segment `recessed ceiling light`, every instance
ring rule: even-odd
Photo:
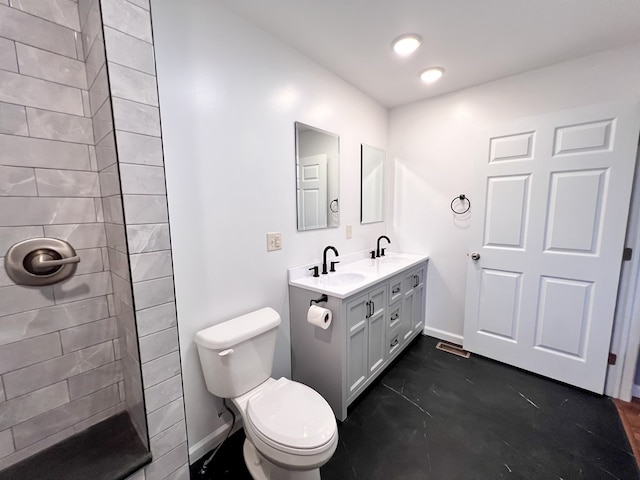
[[[445,70],[441,67],[430,67],[420,72],[420,77],[422,81],[428,84],[432,84],[438,80],[443,76]]]
[[[401,56],[406,56],[412,53],[419,47],[422,42],[422,38],[416,34],[408,34],[400,36],[393,41],[393,48],[396,53]]]

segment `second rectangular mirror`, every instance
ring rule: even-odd
[[[297,227],[299,231],[328,228],[339,226],[339,136],[295,121],[296,138]]]
[[[368,145],[362,144],[361,147],[361,224],[380,222],[384,221],[384,175],[386,154],[384,150],[375,148]]]

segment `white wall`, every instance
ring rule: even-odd
[[[359,202],[360,142],[387,148],[387,110],[330,73],[213,1],[172,2],[153,0],[152,11],[156,49],[177,304],[189,443],[192,454],[202,440],[224,424],[216,417],[221,403],[206,391],[193,339],[195,331],[266,305],[281,313],[274,376],[290,375],[290,361],[287,268],[320,259],[324,245],[335,245],[342,254],[372,248],[378,235],[386,233],[387,223],[359,226]],[[341,228],[297,233],[296,229],[294,121],[300,121],[340,135],[341,167]],[[266,232],[283,231],[283,251],[270,253],[266,251]],[[345,224],[353,224],[353,240],[345,239]]]
[[[449,95],[393,109],[390,113],[389,156],[395,164],[394,203],[392,237],[396,239],[400,250],[425,252],[431,256],[427,284],[427,332],[440,338],[462,342],[467,254],[471,249],[469,234],[470,215],[457,220],[450,210],[450,201],[461,192],[469,195],[473,203],[474,175],[474,161],[484,153],[475,147],[479,130],[487,125],[538,114],[620,99],[636,103],[640,98],[640,44],[582,58],[460,91]]]

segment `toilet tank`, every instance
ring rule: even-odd
[[[234,398],[247,392],[271,377],[275,348],[277,329],[281,320],[279,314],[271,308],[264,308],[220,323],[196,333],[195,339],[202,368],[208,391],[221,398]]]

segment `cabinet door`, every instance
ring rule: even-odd
[[[368,375],[368,320],[367,316],[369,311],[368,296],[366,293],[350,301],[346,304],[346,315],[347,337],[348,341],[347,348],[347,370],[346,374],[347,380],[347,397],[351,396],[366,379]]]
[[[425,286],[424,282],[425,276],[425,267],[415,270],[415,284],[413,296],[413,305],[412,303],[413,310],[411,315],[412,319],[412,330],[414,333],[419,330],[421,331],[424,326],[424,290]]]
[[[416,283],[415,270],[411,270],[405,274],[403,281],[403,289],[404,293],[403,300],[403,305],[401,315],[400,338],[402,343],[404,344],[406,340],[410,337],[413,331],[413,321],[414,303],[416,302],[415,293],[415,287]]]
[[[371,315],[368,320],[368,373],[370,376],[383,366],[385,358],[386,334],[385,316],[386,308],[386,298],[387,286],[385,285],[373,291],[369,294],[370,309]]]

